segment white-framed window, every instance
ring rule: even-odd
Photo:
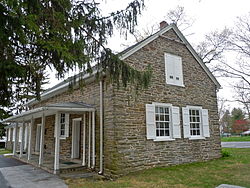
[[[60,137],[64,137],[65,135],[65,114],[63,113],[61,113],[60,120]]]
[[[59,116],[59,137],[62,139],[64,139],[69,136],[69,113],[60,113]]]
[[[155,115],[156,133],[156,137],[166,137],[170,138],[171,119],[170,114],[170,107],[168,106],[155,106]]]
[[[184,134],[184,138],[195,139],[203,139],[206,137],[210,137],[209,125],[208,116],[208,110],[206,109],[202,109],[202,107],[196,106],[188,106],[182,108],[183,120],[183,126]]]
[[[172,106],[172,104],[162,103],[154,103],[150,104],[146,104],[146,123],[147,139],[152,139],[155,141],[162,141],[173,140],[176,138],[181,138],[180,129],[179,108],[179,107]]]
[[[165,53],[165,69],[166,83],[172,85],[180,86],[184,87],[183,78],[182,60],[183,59],[179,56],[168,53]]]
[[[8,141],[11,141],[11,130],[13,129],[9,128],[8,131]]]

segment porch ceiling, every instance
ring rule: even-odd
[[[17,115],[13,116],[10,117],[2,121],[2,123],[21,122],[29,120],[33,117],[34,118],[42,117],[43,114],[47,115],[51,115],[56,113],[57,112],[71,112],[73,113],[91,111],[95,111],[95,109],[93,105],[88,104],[80,102],[64,102],[66,103],[61,103],[51,104],[41,107],[26,111]]]

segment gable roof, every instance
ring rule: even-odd
[[[119,53],[121,61],[125,59],[139,50],[157,38],[161,36],[166,32],[172,29],[173,29],[182,42],[187,48],[191,53],[200,65],[217,87],[218,89],[222,87],[221,86],[217,80],[213,75],[205,64],[181,32],[174,23],[169,25],[163,28],[154,34],[149,36],[143,40],[127,48],[121,52]],[[67,87],[68,87],[70,82],[75,78],[77,82],[78,81],[81,73],[73,77],[71,77],[48,89],[41,94],[41,100],[44,100],[51,97],[63,92],[64,91],[66,91]],[[85,74],[82,79],[88,79],[96,73],[95,69],[92,74]],[[25,104],[30,105],[37,103],[38,101],[34,99],[32,99]]]
[[[122,52],[121,53],[121,60],[123,60],[125,59],[136,52],[137,51],[145,46],[157,38],[161,36],[166,32],[172,29],[174,30],[177,35],[186,46],[193,56],[201,66],[205,72],[206,72],[209,77],[214,83],[217,87],[217,88],[221,88],[221,86],[217,80],[205,64],[201,59],[194,49],[187,40],[175,24],[170,24],[154,34],[148,37],[142,41],[126,49]]]

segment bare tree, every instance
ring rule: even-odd
[[[188,16],[185,11],[183,6],[178,6],[174,9],[169,10],[165,17],[165,18],[168,23],[172,23],[176,24],[178,28],[182,31],[184,31],[192,26],[194,22],[194,19]]]
[[[210,63],[213,61],[220,61],[223,59],[223,55],[226,49],[227,51],[229,44],[228,38],[232,33],[229,28],[225,28],[221,31],[217,31],[219,30],[210,33],[205,36],[205,41],[201,42],[197,47],[196,50],[199,55],[205,64],[206,63]]]
[[[182,31],[184,31],[191,27],[193,24],[194,20],[185,13],[184,7],[178,6],[176,8],[169,10],[164,18],[168,24],[176,24],[178,28]],[[133,36],[134,37],[136,42],[139,42],[150,36],[160,29],[159,26],[159,24],[154,24],[152,25],[147,27],[141,30],[135,29],[135,33],[134,31]],[[190,35],[193,33],[188,33],[190,34],[186,34],[186,35]],[[125,44],[124,46],[126,46]]]

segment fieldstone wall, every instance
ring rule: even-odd
[[[216,86],[204,71],[188,50],[184,44],[158,36],[158,38],[141,49],[126,59],[126,62],[138,69],[143,70],[150,64],[153,71],[153,75],[151,84],[149,88],[139,92],[138,95],[133,95],[133,91],[131,88],[115,90],[114,97],[114,121],[116,145],[118,151],[117,155],[119,159],[117,163],[117,174],[125,174],[129,172],[157,166],[164,166],[212,159],[220,157],[220,142],[217,107]],[[181,130],[182,138],[171,141],[160,141],[147,140],[146,135],[146,112],[145,105],[153,102],[166,103],[170,103],[175,106],[184,107],[188,105],[196,106],[201,106],[209,111],[210,137],[203,140],[191,140],[183,138],[183,130]],[[165,77],[165,66],[164,53],[171,53],[182,57],[183,69],[184,87],[175,86],[166,84]],[[173,30],[171,30],[163,34],[169,38],[180,40]],[[183,129],[182,118],[181,120],[181,126]]]
[[[50,99],[40,102],[37,104],[30,107],[35,108],[43,106],[50,104],[66,102],[81,102],[94,105],[96,109],[95,116],[95,136],[96,134],[95,147],[96,171],[100,170],[99,169],[99,144],[100,140],[99,138],[100,130],[99,132],[100,111],[99,107],[100,101],[100,89],[99,82],[93,82],[81,88],[77,88],[72,91],[67,91],[63,93],[50,98]],[[113,88],[112,84],[106,84],[106,81],[104,79],[104,90],[103,88],[104,96],[104,147],[104,161],[105,169],[107,169],[107,173],[111,173],[114,164],[117,159],[115,154],[116,150],[114,138],[113,109]],[[46,117],[45,132],[45,153],[54,156],[54,148],[55,144],[54,133],[54,126],[55,120],[54,116]],[[60,139],[60,158],[65,159],[71,159],[72,143],[72,119],[80,117],[83,117],[83,113],[81,114],[75,114],[73,111],[70,115],[69,137],[65,139]],[[88,161],[88,144],[89,126],[88,113],[86,113],[87,120],[86,127],[86,164]],[[82,159],[83,147],[83,141],[82,137],[83,133],[83,129],[81,125],[80,150],[80,159]],[[36,126],[41,120],[36,119],[35,124],[32,131],[36,131]],[[32,146],[35,146],[35,136],[33,136]],[[90,160],[92,161],[92,148],[90,148],[91,154]],[[34,132],[33,135],[37,135]],[[91,140],[92,143],[92,137]]]
[[[214,84],[188,50],[184,44],[158,36],[158,38],[141,49],[126,59],[125,61],[139,70],[143,70],[150,64],[153,71],[153,75],[151,84],[149,88],[143,90],[136,94],[132,87],[116,89],[112,84],[108,84],[104,80],[104,174],[115,176],[125,174],[134,171],[157,166],[164,166],[212,159],[220,157],[220,145],[219,130],[217,110],[216,87]],[[146,140],[146,134],[145,105],[153,102],[170,103],[181,108],[187,105],[197,105],[209,110],[210,137],[203,140],[194,140],[184,139],[182,129],[182,138],[171,141],[166,141],[156,142],[152,140]],[[99,121],[100,117],[99,100],[99,82],[93,82],[83,87],[68,91],[50,98],[30,107],[33,108],[40,107],[48,104],[77,101],[95,105],[96,111],[95,126],[96,142],[96,171],[99,167]],[[166,52],[174,54],[182,57],[183,67],[183,75],[185,87],[167,85],[165,81],[165,71],[164,54]],[[54,125],[55,121],[54,116],[46,116],[45,135],[45,153],[49,155],[54,155]],[[60,140],[60,158],[70,159],[71,155],[72,135],[72,118],[82,117],[82,114],[74,114],[73,111],[70,117],[70,122],[69,137],[64,140]],[[40,123],[42,119],[36,119],[33,128],[33,133],[32,146],[34,152],[35,145],[36,125]],[[178,36],[171,30],[164,34],[169,38],[179,40]],[[88,159],[88,123],[86,129],[86,159]],[[82,160],[82,136],[81,139],[81,150],[80,155]],[[81,127],[81,136],[83,131]]]

